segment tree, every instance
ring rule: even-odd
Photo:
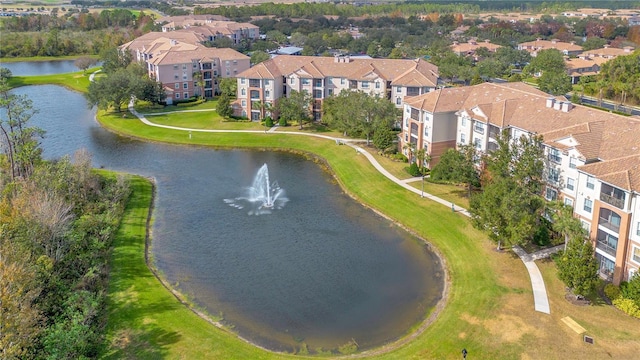
[[[235,98],[237,93],[237,79],[235,78],[223,78],[219,80],[219,87],[221,94],[224,93],[230,98]]]
[[[309,93],[305,91],[299,92],[293,89],[288,97],[284,97],[280,99],[276,106],[279,118],[286,123],[293,121],[298,121],[300,125],[300,129],[302,129],[304,122],[307,122],[311,120],[311,115],[310,111],[313,99]]]
[[[97,60],[93,58],[87,56],[83,56],[83,57],[78,58],[74,61],[74,65],[79,69],[83,71],[83,75],[85,73],[88,68],[97,64]]]
[[[470,200],[470,210],[474,226],[487,232],[490,239],[496,242],[499,250],[503,242],[510,246],[530,242],[540,225],[541,212],[545,203],[540,194],[544,184],[542,177],[544,166],[542,144],[542,138],[536,135],[522,136],[517,139],[510,140],[507,130],[498,137],[498,148],[485,157],[486,168],[483,178],[483,191],[472,196]]]
[[[233,108],[232,110],[230,99],[227,93],[228,92],[222,92],[218,99],[218,103],[216,107],[216,110],[218,114],[224,118],[228,118],[232,116],[233,114]]]
[[[584,51],[592,50],[602,48],[607,42],[606,40],[599,37],[588,37],[587,40],[582,43],[582,47]]]
[[[563,71],[562,72],[552,71],[544,71],[538,80],[539,89],[550,94],[555,95],[564,95],[572,90],[571,80],[570,76]]]
[[[86,97],[90,106],[98,106],[98,108],[105,110],[112,106],[117,112],[121,112],[122,106],[128,102],[130,98],[135,92],[135,82],[128,70],[121,68],[110,74],[106,77],[94,81],[89,84]]]
[[[202,96],[202,90],[205,84],[202,73],[198,71],[193,73],[193,81],[195,89],[194,93],[198,98]]]
[[[480,187],[480,181],[479,174],[475,164],[475,160],[477,156],[475,148],[470,145],[462,145],[458,150],[454,149],[448,149],[440,158],[439,162],[433,167],[430,175],[432,180],[455,183],[467,183],[469,199],[471,196],[472,187]]]
[[[591,242],[581,237],[577,237],[570,240],[565,251],[558,258],[556,262],[558,269],[558,277],[564,282],[566,286],[572,289],[575,294],[580,295],[587,295],[594,290],[598,280],[598,267]]]
[[[103,50],[100,54],[100,58],[102,61],[102,69],[105,73],[110,74],[115,73],[118,69],[122,69],[127,67],[132,61],[132,57],[130,51],[121,52],[116,48],[110,48]]]
[[[562,73],[566,71],[566,66],[563,55],[558,49],[547,49],[539,51],[536,57],[532,58],[529,64],[524,68],[524,72],[532,75],[547,72]]]
[[[575,238],[586,238],[587,234],[579,219],[573,216],[573,207],[566,205],[560,201],[557,201],[549,204],[548,210],[551,214],[552,224],[552,229],[563,237],[565,245],[565,250],[567,249],[567,245],[570,239]]]
[[[28,123],[37,110],[33,110],[32,101],[25,96],[15,95],[11,93],[5,79],[0,79],[0,109],[4,109],[2,118],[0,118],[0,144],[2,144],[10,165],[10,170],[12,180],[18,177],[27,178],[32,172],[34,167],[41,159],[42,148],[41,150],[38,139],[43,137],[44,131],[40,128],[28,126]]]
[[[0,67],[0,81],[3,80],[7,80],[13,76],[11,71],[8,68]]]
[[[378,149],[384,152],[388,151],[390,149],[394,146],[394,142],[397,137],[396,133],[387,127],[383,126],[374,132],[373,141],[374,146]]]
[[[250,61],[252,65],[255,65],[270,59],[270,55],[267,53],[263,51],[255,50],[251,55],[251,59]]]
[[[386,99],[378,96],[372,96],[360,91],[343,91],[336,95],[325,100],[323,104],[323,120],[332,128],[353,136],[361,136],[366,137],[368,145],[375,131],[384,128],[391,129],[398,115],[398,111],[392,103]]]

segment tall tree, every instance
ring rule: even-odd
[[[0,122],[0,143],[9,161],[11,178],[21,177],[25,178],[31,174],[36,163],[40,161],[42,150],[40,147],[39,139],[44,136],[44,130],[36,127],[28,126],[28,123],[37,110],[33,110],[32,101],[25,96],[16,95],[11,93],[5,79],[0,79],[0,108],[4,110]]]
[[[218,101],[216,108],[217,113],[224,118],[228,118],[232,116],[233,114],[233,108],[232,110],[230,99],[227,93],[223,91],[221,95],[219,96]]]
[[[105,110],[112,106],[116,112],[122,112],[122,106],[128,102],[131,96],[135,94],[136,90],[135,86],[137,85],[135,79],[129,71],[125,68],[121,68],[110,74],[106,77],[94,81],[89,84],[86,97],[90,106],[96,105],[101,109]]]
[[[132,56],[130,52],[126,51],[124,53],[120,52],[117,48],[110,48],[103,50],[100,54],[100,58],[103,62],[102,67],[103,71],[108,74],[115,73],[118,69],[122,69],[127,67],[132,61]]]
[[[480,182],[479,173],[475,163],[477,155],[475,147],[468,145],[462,145],[458,150],[454,149],[448,149],[440,158],[439,162],[433,168],[430,175],[434,181],[440,181],[467,184],[469,199],[471,196],[473,186],[480,187]]]
[[[470,210],[474,226],[487,232],[489,237],[498,244],[498,250],[504,242],[508,246],[527,243],[532,240],[541,222],[541,212],[545,202],[540,195],[544,184],[542,178],[544,166],[542,144],[542,138],[534,135],[521,137],[517,139],[510,140],[508,132],[504,131],[498,138],[498,149],[485,156],[486,170],[484,176],[483,191],[472,196],[470,200]]]
[[[546,49],[538,52],[536,57],[533,57],[528,65],[524,68],[524,72],[528,74],[534,74],[548,72],[561,73],[566,70],[566,66],[563,55],[558,49]]]
[[[594,256],[594,251],[590,241],[582,237],[577,237],[570,240],[566,249],[557,260],[558,274],[559,278],[564,282],[566,286],[572,289],[575,294],[582,295],[587,295],[594,290],[598,280],[598,268],[596,260]]]

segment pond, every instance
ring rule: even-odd
[[[81,71],[74,64],[74,60],[58,60],[56,61],[21,62],[6,62],[0,61],[0,67],[8,68],[14,76],[23,76],[46,75]]]
[[[88,108],[82,95],[56,86],[31,86],[14,90],[29,96],[40,111],[31,122],[47,131],[43,144],[46,158],[57,158],[84,147],[92,153],[94,166],[154,177],[157,184],[157,196],[154,216],[152,254],[155,264],[168,282],[213,316],[220,316],[241,336],[258,345],[277,351],[297,351],[305,344],[312,353],[315,349],[333,350],[354,339],[362,350],[383,345],[401,337],[422,320],[441,298],[444,282],[442,264],[423,242],[348,197],[329,174],[314,163],[299,156],[281,152],[227,150],[148,143],[119,136],[102,129],[94,119],[95,113]],[[271,181],[276,180],[288,199],[284,206],[257,215],[248,209],[230,206],[226,200],[244,196],[262,164],[267,164]]]

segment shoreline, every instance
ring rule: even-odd
[[[360,358],[385,354],[397,349],[412,341],[422,334],[438,317],[449,301],[449,291],[451,279],[446,259],[437,247],[412,229],[362,201],[349,191],[325,158],[312,152],[281,147],[277,148],[265,147],[254,148],[177,143],[154,140],[118,131],[104,124],[97,113],[94,119],[105,129],[121,136],[148,142],[182,146],[197,146],[215,149],[226,149],[246,151],[280,151],[300,155],[315,163],[335,179],[344,193],[358,203],[406,231],[427,247],[438,259],[444,275],[443,279],[441,295],[437,303],[425,311],[423,320],[413,325],[409,330],[416,329],[404,334],[390,343],[352,354],[342,355],[335,354],[331,357]],[[152,213],[155,206],[156,189],[155,180],[152,180],[152,200],[146,226],[145,249],[145,260],[146,266],[163,287],[169,291],[179,302],[196,315],[217,328],[234,335],[238,339],[254,347],[276,355],[288,355],[289,353],[276,351],[259,345],[235,332],[231,331],[222,323],[211,318],[209,314],[196,308],[187,300],[185,295],[171,286],[160,274],[150,261],[150,255],[149,251],[153,237],[151,235],[151,223]],[[291,132],[281,132],[280,135],[291,136]],[[311,134],[300,134],[308,136],[314,136]]]

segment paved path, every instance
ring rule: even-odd
[[[409,182],[418,181],[423,178],[419,177],[401,180],[390,173],[383,167],[379,163],[367,150],[357,145],[367,140],[338,138],[320,134],[306,133],[291,131],[276,131],[280,134],[286,134],[319,137],[335,141],[339,145],[346,145],[355,149],[356,153],[360,154],[366,157],[377,170],[386,177],[400,186],[414,193],[451,208],[455,212],[459,213],[470,218],[470,213],[465,209],[445,200],[408,185]],[[521,259],[528,271],[533,289],[535,310],[548,314],[550,314],[550,309],[545,284],[539,269],[534,261],[548,256],[563,249],[563,245],[539,251],[528,255],[520,246],[516,246],[512,249]],[[129,104],[129,111],[140,119],[146,125],[176,130],[194,132],[225,133],[225,132],[252,133],[265,133],[268,131],[260,130],[230,130],[196,129],[186,128],[167,125],[155,124],[134,109],[134,100],[132,99]],[[274,133],[278,126],[274,126],[267,133]]]

